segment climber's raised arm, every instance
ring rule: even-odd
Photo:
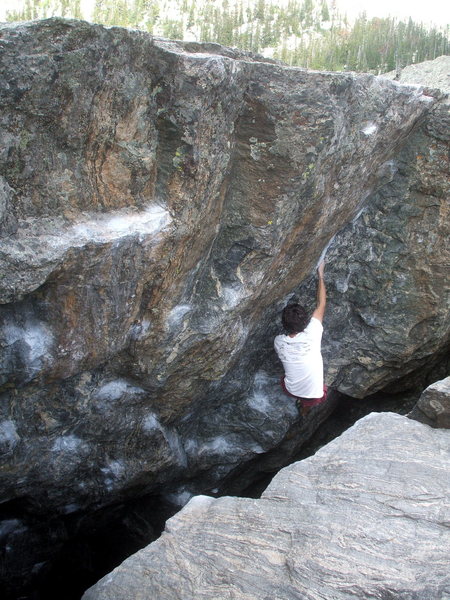
[[[324,279],[324,261],[322,261],[318,268],[318,276],[317,299],[317,304],[312,316],[322,322],[325,311],[326,303],[326,289]]]

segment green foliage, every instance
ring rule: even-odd
[[[19,21],[30,20],[55,16],[82,18],[81,4],[81,0],[25,0],[24,5],[22,10],[8,12],[7,21]]]
[[[334,0],[289,0],[281,6],[274,0],[96,0],[92,15],[82,15],[80,0],[25,0],[22,10],[9,13],[8,20],[12,21],[59,16],[81,18],[89,16],[93,21],[104,24],[138,28],[173,39],[194,38],[200,41],[210,41],[275,56],[288,64],[316,69],[365,71],[380,73],[400,68],[409,64],[432,59],[443,54],[449,54],[449,28],[426,27],[411,20],[399,21],[391,17],[370,19],[363,13],[350,26],[345,15],[340,14]]]

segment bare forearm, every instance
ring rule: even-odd
[[[317,290],[317,308],[322,307],[325,309],[326,303],[326,288],[324,280],[324,277],[319,275]]]
[[[326,288],[324,278],[324,264],[323,262],[319,265],[318,272],[317,300],[316,310],[315,308],[312,316],[322,321],[325,312],[326,302]]]

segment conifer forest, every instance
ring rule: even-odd
[[[97,23],[141,29],[162,37],[203,42],[215,42],[281,60],[287,64],[321,70],[370,72],[377,74],[400,69],[407,65],[433,59],[449,52],[449,24],[428,25],[408,19],[400,20],[393,17],[368,18],[364,12],[350,22],[345,14],[341,13],[334,0],[287,0],[280,2],[273,0],[92,0],[89,15],[82,0],[25,0],[22,9],[8,12],[7,21],[18,21],[59,16],[90,20]]]

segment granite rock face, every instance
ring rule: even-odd
[[[450,235],[449,205],[450,185],[448,157],[450,136],[449,104],[439,105],[421,129],[414,133],[396,158],[396,174],[392,180],[370,198],[370,209],[364,210],[360,218],[343,230],[335,240],[329,256],[330,266],[328,275],[332,292],[332,302],[326,323],[329,334],[326,352],[329,377],[340,390],[356,397],[363,397],[391,384],[392,390],[400,378],[406,387],[405,376],[449,353],[450,337],[449,309]]]
[[[343,392],[360,398],[389,386],[393,390],[411,385],[411,374],[434,362],[437,356],[444,357],[450,355],[450,247],[448,241],[450,237],[449,201],[450,195],[450,103],[446,97],[433,109],[419,128],[409,136],[407,142],[392,162],[393,178],[370,197],[360,216],[337,235],[329,252],[328,279],[330,283],[331,305],[327,314],[326,326],[328,331],[325,352],[329,380]],[[427,85],[442,81],[442,65],[450,66],[450,57],[442,57],[404,70],[402,81]],[[445,92],[450,92],[450,81],[442,86]]]
[[[278,389],[280,369],[271,347],[281,308],[302,282],[313,293],[310,277],[325,247],[334,238],[328,270],[331,314],[324,343],[329,383],[354,396],[363,395],[425,364],[444,351],[449,340],[442,309],[445,298],[444,240],[449,234],[445,217],[447,120],[442,94],[365,75],[307,72],[211,44],[170,42],[139,32],[56,19],[46,21],[0,27],[1,68],[5,82],[0,91],[0,394],[0,444],[3,454],[1,500],[8,508],[8,537],[27,535],[14,510],[24,506],[34,514],[67,516],[154,491],[185,499],[193,493],[217,488],[243,464],[277,448],[287,461],[285,449],[295,449],[332,409],[333,399],[301,424],[295,403]],[[397,278],[404,287],[397,303],[406,317],[397,327],[377,294]],[[400,251],[409,257],[400,266],[394,256]],[[379,304],[379,316],[362,308]]]
[[[419,421],[434,427],[450,429],[450,376],[445,379],[436,382],[425,389],[416,405],[408,416]]]
[[[251,600],[274,598],[289,600],[296,598],[345,600],[367,598],[395,598],[399,600],[445,599],[450,593],[450,577],[448,572],[450,503],[449,472],[450,434],[390,413],[372,413],[312,457],[282,469],[259,500],[226,497],[214,499],[203,496],[193,498],[183,510],[167,522],[166,530],[159,540],[131,557],[83,595],[83,600],[120,600],[152,598],[159,600],[228,598]]]

